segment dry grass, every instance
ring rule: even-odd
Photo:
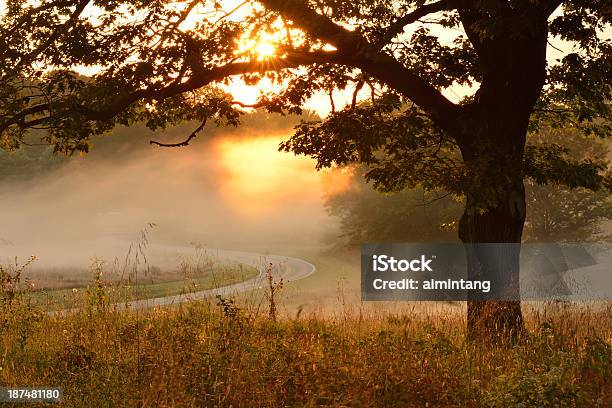
[[[64,388],[64,406],[76,407],[129,406],[154,407],[283,407],[288,406],[425,407],[609,407],[612,352],[611,341],[612,313],[609,306],[598,311],[555,305],[528,314],[530,335],[512,347],[499,348],[466,342],[463,317],[457,313],[444,315],[344,313],[341,319],[326,319],[318,317],[281,318],[276,322],[271,321],[265,308],[240,307],[231,299],[194,303],[172,308],[137,311],[121,311],[114,308],[104,287],[90,287],[79,312],[65,316],[49,316],[30,303],[11,274],[4,270],[0,316],[0,382],[2,386],[60,386]]]

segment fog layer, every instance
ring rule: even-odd
[[[290,128],[273,130],[242,128],[218,131],[212,136],[202,135],[198,141],[185,148],[161,148],[148,145],[149,138],[169,140],[184,138],[188,128],[168,134],[151,134],[139,128],[119,129],[115,134],[96,141],[90,154],[69,159],[60,167],[44,174],[34,174],[30,180],[6,181],[0,184],[0,260],[4,262],[16,256],[24,259],[32,254],[38,256],[38,266],[86,266],[95,256],[109,259],[123,255],[147,223],[156,223],[149,239],[157,245],[186,246],[197,243],[205,247],[292,254],[320,249],[326,235],[333,234],[334,228],[323,207],[321,174],[314,171],[313,161],[277,151],[278,142],[290,134]]]

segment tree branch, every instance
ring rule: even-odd
[[[57,7],[62,7],[70,5],[71,1],[67,0],[65,1],[59,1],[55,2],[51,1],[46,3],[41,4],[40,6],[34,7],[29,8],[15,23],[15,24],[7,29],[1,28],[0,31],[3,37],[10,34],[10,33],[15,32],[22,28],[25,24],[30,22],[33,16],[37,13],[43,12],[51,9]]]
[[[308,3],[303,0],[260,0],[261,3],[269,9],[277,12],[286,18],[292,20],[295,25],[314,37],[330,44],[338,50],[338,55],[343,57],[346,65],[360,69],[378,79],[413,101],[422,109],[442,128],[448,130],[453,129],[456,124],[455,118],[458,113],[458,107],[444,96],[441,92],[407,68],[393,57],[381,52],[358,33],[347,29],[337,24],[328,17],[317,12],[309,7]]]
[[[99,121],[110,120],[131,105],[141,100],[161,100],[198,89],[211,83],[231,76],[252,73],[260,73],[298,67],[304,65],[318,63],[343,63],[344,58],[335,51],[328,51],[306,52],[292,50],[286,52],[286,56],[262,61],[234,62],[206,70],[202,68],[186,81],[181,83],[172,83],[166,86],[153,85],[147,88],[137,90],[119,97],[104,108],[97,110],[84,105],[71,107],[72,111],[82,115],[86,120]],[[0,121],[0,133],[12,125],[18,125],[23,128],[42,124],[53,118],[50,116],[26,122],[26,116],[51,110],[51,103],[44,103],[25,109],[4,121]],[[59,107],[56,102],[55,107]]]
[[[188,146],[191,141],[202,131],[206,124],[208,118],[204,118],[203,122],[189,135],[187,139],[181,142],[168,144],[159,142],[152,140],[151,139],[149,143],[152,145],[156,145],[160,147],[174,148],[175,147],[184,147]]]
[[[217,20],[214,24],[215,25],[219,24],[219,22],[220,22],[233,14],[249,2],[251,0],[245,0],[229,11],[227,12]]]
[[[364,80],[359,80],[356,85],[353,93],[351,105],[351,109],[354,109],[357,103],[357,99],[359,91],[362,89],[365,83]]]
[[[299,51],[288,51],[287,56],[259,61],[236,62],[206,70],[196,71],[190,79],[182,83],[173,83],[161,89],[155,86],[136,91],[121,98],[101,112],[85,108],[84,113],[89,120],[108,120],[115,116],[128,106],[140,100],[145,99],[161,100],[187,92],[193,91],[211,83],[231,76],[252,73],[264,73],[270,71],[278,71],[283,69],[292,68],[315,63],[342,63],[343,59],[334,51],[303,52]]]
[[[336,112],[335,101],[334,103],[333,92],[333,88],[330,88],[328,93],[331,107],[331,113],[335,113]]]
[[[248,104],[238,101],[232,101],[231,104],[233,105],[237,105],[243,108],[257,109],[263,107],[270,104],[269,103],[268,101],[259,102],[252,104]]]
[[[173,31],[177,29],[189,16],[193,10],[202,0],[195,0],[190,2],[184,10],[180,14],[177,20],[166,26],[160,35],[160,38],[157,44],[153,44],[153,46],[156,50],[156,51],[160,49],[168,39],[168,33]]]
[[[385,43],[404,31],[404,27],[415,22],[425,16],[433,13],[455,9],[452,5],[452,0],[441,0],[436,2],[423,5],[411,12],[397,19],[390,25],[383,29],[384,41]]]
[[[60,26],[41,44],[19,61],[19,62],[13,70],[15,72],[22,66],[29,63],[41,53],[51,46],[54,42],[68,30],[73,23],[77,21],[84,10],[91,1],[92,0],[80,0],[76,5],[75,10],[71,14],[66,22]]]
[[[141,100],[161,100],[198,89],[206,85],[230,76],[251,73],[261,73],[286,69],[306,65],[330,63],[339,64],[358,69],[376,78],[414,102],[433,120],[443,129],[452,130],[457,124],[458,106],[449,101],[442,93],[405,66],[392,56],[382,52],[372,45],[359,33],[347,29],[337,24],[328,17],[313,10],[305,0],[260,0],[262,4],[271,10],[292,21],[295,26],[303,30],[311,36],[334,46],[337,51],[306,51],[288,50],[283,57],[267,59],[263,61],[232,62],[224,65],[208,69],[201,66],[192,67],[192,76],[184,82],[176,82],[168,84],[153,84],[148,87],[123,94],[101,109],[84,106],[73,107],[71,114],[80,114],[85,120],[100,121],[110,120],[131,105]],[[0,124],[0,132],[15,122],[10,120]]]
[[[260,2],[270,10],[278,12],[282,16],[292,21],[307,33],[332,45],[338,49],[341,48],[346,51],[350,48],[357,47],[365,41],[358,33],[348,30],[332,21],[332,20],[310,8],[307,2],[303,0],[260,0]]]

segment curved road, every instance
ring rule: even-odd
[[[238,283],[211,289],[183,294],[124,302],[115,305],[119,308],[142,309],[166,305],[170,305],[205,299],[219,295],[226,296],[264,287],[268,284],[266,276],[266,267],[272,263],[273,278],[277,282],[281,277],[285,283],[303,279],[313,274],[317,268],[312,264],[299,258],[277,255],[266,255],[241,251],[221,250],[207,250],[207,252],[213,252],[216,257],[241,263],[255,268],[260,272],[257,276],[251,279]],[[66,313],[77,309],[67,309],[51,313],[49,314]]]

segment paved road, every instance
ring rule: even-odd
[[[316,269],[313,264],[298,258],[276,255],[266,255],[241,251],[221,250],[207,250],[207,253],[214,255],[217,259],[235,261],[255,268],[260,272],[256,277],[239,283],[201,291],[184,294],[124,302],[117,304],[118,308],[142,309],[160,306],[177,304],[214,297],[218,295],[229,296],[264,287],[268,284],[265,271],[268,265],[272,264],[273,277],[277,282],[281,277],[285,283],[303,279],[313,274]],[[50,312],[50,314],[64,314],[76,309],[69,309],[56,312]]]
[[[610,258],[601,260],[602,262],[594,265],[575,269],[569,271],[563,277],[573,294],[569,296],[569,300],[580,301],[586,300],[591,301],[612,301],[612,276],[610,272],[612,271],[612,263]]]

